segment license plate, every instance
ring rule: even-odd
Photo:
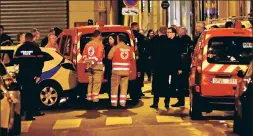
[[[214,84],[237,84],[237,79],[228,79],[216,78],[212,78],[211,82]]]

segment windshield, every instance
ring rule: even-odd
[[[208,54],[207,59],[209,63],[224,64],[249,64],[252,59],[252,53],[253,55],[252,48],[253,46],[251,37],[214,37],[209,40],[208,47]]]
[[[128,34],[123,32],[102,32],[102,38],[104,46],[110,46],[108,40],[109,35],[113,33],[117,35],[121,33],[125,34],[127,37],[127,43],[125,44],[130,45],[130,38]],[[80,52],[82,55],[84,48],[84,46],[90,41],[93,34],[91,33],[87,33],[89,34],[85,34],[81,36],[80,41]]]

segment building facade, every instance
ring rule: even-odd
[[[0,0],[0,24],[5,26],[6,32],[14,38],[18,32],[26,32],[34,28],[38,28],[42,34],[42,38],[48,34],[49,29],[56,26],[62,29],[71,28],[81,25],[87,25],[88,19],[93,19],[95,24],[98,20],[103,20],[107,24],[118,24],[128,26],[133,22],[138,22],[143,30],[152,29],[156,31],[161,25],[165,25],[169,26],[172,25],[183,26],[188,29],[188,34],[190,34],[192,29],[194,29],[192,22],[205,21],[207,24],[216,19],[217,20],[234,16],[234,17],[249,16],[251,4],[249,0],[239,0],[235,1],[229,0],[225,1],[217,0],[192,0],[188,1],[178,0],[169,0],[170,5],[168,9],[162,9],[161,6],[162,0],[139,0],[136,8],[138,8],[138,15],[134,16],[124,16],[121,12],[123,7],[127,7],[123,4],[123,0],[63,0],[50,0],[52,1],[44,0],[30,1],[6,0]],[[195,10],[195,14],[191,12],[193,7]],[[196,19],[193,21],[193,15]],[[194,2],[194,6],[192,6],[192,2]],[[27,21],[31,21],[28,24]]]
[[[196,1],[195,2],[195,12],[196,10],[195,17],[196,21],[205,21],[206,23],[210,23],[211,20],[218,20],[227,19],[232,17],[236,18],[241,17],[246,17],[247,19],[249,12],[250,14],[250,0],[239,0],[235,1],[229,0],[225,1],[217,0],[198,0]]]

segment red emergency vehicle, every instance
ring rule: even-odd
[[[117,34],[122,33],[127,35],[128,40],[127,45],[132,46],[130,47],[134,50],[135,49],[135,45],[133,32],[131,31],[130,27],[118,25],[104,25],[102,21],[100,21],[98,25],[84,26],[63,30],[59,37],[60,41],[59,42],[59,46],[57,50],[67,59],[71,60],[74,64],[76,68],[77,72],[77,77],[80,85],[79,86],[79,91],[81,91],[81,96],[85,97],[88,81],[88,73],[86,69],[86,65],[84,62],[82,55],[85,46],[91,39],[92,33],[96,30],[97,30],[101,31],[103,39],[103,43],[105,43],[109,35],[113,33]],[[129,80],[130,78],[129,87],[129,91],[131,99],[134,99],[136,95],[134,93],[133,88],[131,88],[135,82],[136,77],[137,75],[136,66],[135,53],[134,55],[134,59],[131,63],[130,71],[130,75]],[[109,93],[108,83],[107,79],[103,78],[103,84],[100,93],[104,93],[105,92]]]
[[[202,112],[210,112],[215,109],[220,110],[234,110],[234,98],[237,85],[238,82],[237,71],[241,69],[245,71],[251,60],[252,54],[252,32],[247,29],[241,29],[241,23],[237,21],[235,28],[221,28],[208,30],[203,32],[197,43],[193,53],[192,60],[191,73],[189,78],[190,82],[190,115],[192,119],[198,119],[202,116]]]

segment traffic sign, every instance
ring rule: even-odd
[[[167,0],[163,0],[161,4],[161,7],[164,9],[168,9],[168,8],[170,5],[168,1]]]
[[[138,2],[138,0],[123,0],[123,1],[125,5],[125,6],[129,7],[133,7],[137,6]]]
[[[138,15],[138,9],[136,8],[122,8],[122,15]]]

